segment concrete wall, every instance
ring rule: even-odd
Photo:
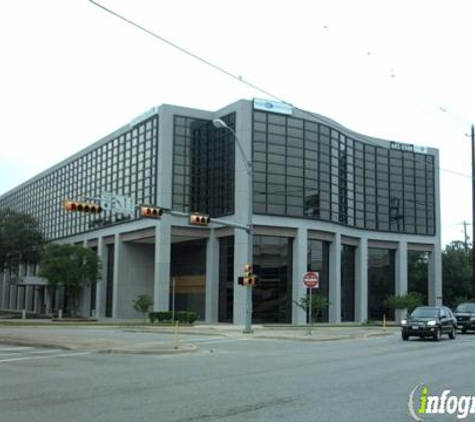
[[[154,245],[131,243],[123,242],[122,247],[121,261],[119,264],[120,273],[119,274],[119,280],[117,288],[117,301],[116,318],[137,318],[142,317],[133,308],[133,300],[135,300],[137,295],[148,293],[153,298],[154,264]]]

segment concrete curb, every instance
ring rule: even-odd
[[[33,338],[20,338],[17,336],[0,336],[0,344],[3,343],[18,346],[29,346],[43,348],[55,348],[64,350],[108,354],[171,354],[195,352],[199,350],[198,346],[191,344],[181,345],[177,348],[170,345],[163,344],[138,346],[139,347],[130,347],[123,345],[110,345],[97,346],[97,343],[87,344],[79,342],[71,343],[67,340],[62,341],[60,340],[55,341]]]
[[[191,340],[184,342],[179,339],[188,335],[243,339],[256,339],[282,341],[323,342],[362,339],[392,335],[400,330],[396,327],[353,327],[312,327],[312,334],[307,336],[305,327],[294,328],[288,327],[270,327],[254,326],[253,334],[243,334],[242,327],[228,326],[196,326],[179,328],[177,332],[175,327],[119,327],[94,327],[98,328],[110,328],[126,333],[141,333],[150,334],[149,338],[138,343],[129,337],[122,339],[115,336],[111,338],[103,337],[97,338],[80,336],[76,330],[92,327],[73,327],[65,333],[55,330],[62,327],[50,325],[37,327],[41,329],[37,332],[29,326],[29,331],[23,331],[23,327],[12,327],[2,333],[0,326],[0,342],[14,345],[61,349],[66,350],[108,354],[170,354],[196,352],[200,348]],[[170,335],[177,334],[176,343],[158,338],[154,339],[153,333]],[[42,328],[47,328],[47,334]],[[175,343],[180,346],[175,348]]]

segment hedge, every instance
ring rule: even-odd
[[[174,320],[183,323],[192,324],[196,321],[197,317],[196,312],[180,311],[174,311]],[[173,316],[171,311],[165,311],[161,312],[149,312],[149,318],[151,323],[158,322],[158,323],[163,322],[173,322]]]

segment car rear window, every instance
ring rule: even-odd
[[[438,317],[439,313],[439,309],[435,308],[416,308],[412,314],[412,317],[433,318],[434,318]]]
[[[465,303],[457,306],[456,311],[457,312],[475,312],[475,303]]]

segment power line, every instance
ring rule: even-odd
[[[164,43],[216,70],[253,89],[273,99],[290,106],[300,111],[302,114],[310,116],[314,118],[319,116],[315,113],[302,109],[274,94],[244,79],[242,75],[237,75],[213,63],[167,39],[124,16],[112,10],[93,0],[88,0],[93,4],[101,9],[131,25]],[[473,179],[473,176],[442,168],[438,165],[438,169],[458,176]],[[365,139],[365,142],[374,146],[381,146],[369,139]],[[438,106],[438,110],[445,113],[448,109]],[[409,157],[405,158],[416,162],[415,158]],[[449,124],[454,127],[454,125],[448,122],[445,123]]]

